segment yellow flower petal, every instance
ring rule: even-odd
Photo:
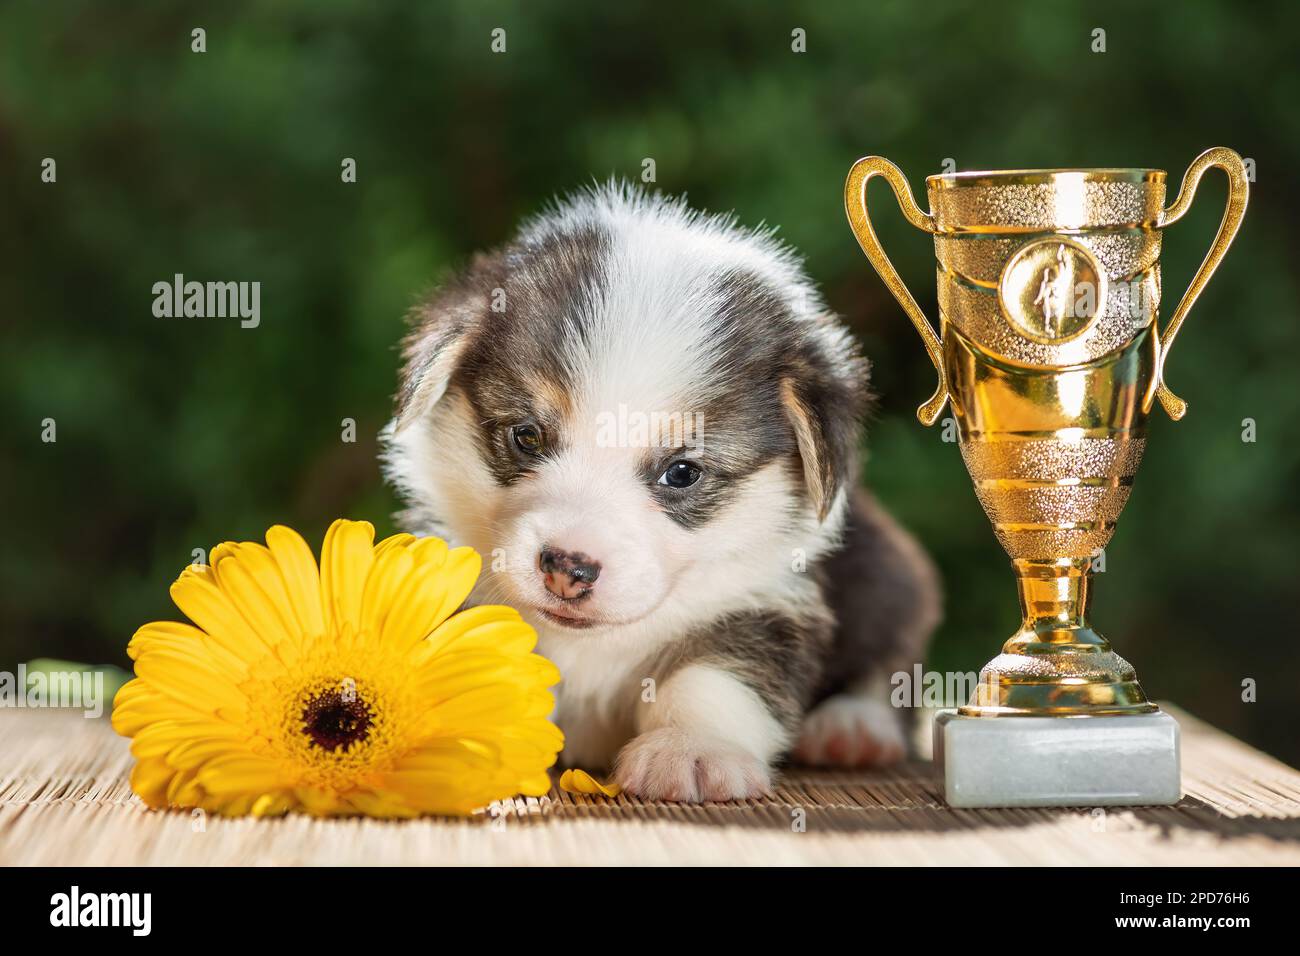
[[[211,668],[232,682],[240,681],[248,675],[248,665],[244,660],[210,639],[205,632],[186,624],[162,621],[147,624],[138,629],[128,645],[128,654],[134,659],[139,659],[142,654],[163,650],[167,650],[191,658],[205,666]]]
[[[377,546],[375,560],[367,577],[362,598],[360,632],[381,633],[383,624],[394,604],[396,595],[417,565],[416,559],[407,547],[395,546],[384,547],[391,538]]]
[[[316,816],[331,816],[346,812],[347,806],[336,794],[308,787],[300,787],[294,789],[294,795],[307,812]]]
[[[578,769],[568,769],[560,776],[559,787],[567,792],[578,794],[592,795],[599,794],[612,798],[618,796],[621,792],[621,787],[616,783],[611,782],[606,784],[601,783],[585,771]]]
[[[374,561],[374,528],[369,522],[338,519],[328,528],[322,549],[321,562],[322,606],[327,620],[337,632],[347,623],[355,629],[360,625],[361,603],[367,576]]]
[[[164,719],[151,722],[136,733],[130,751],[139,758],[163,757],[194,740],[207,738],[224,741],[228,750],[232,741],[239,740],[239,732],[232,726],[212,721]]]
[[[544,796],[550,792],[552,784],[550,776],[545,773],[540,773],[521,780],[519,786],[519,791],[522,795],[538,797]],[[613,796],[618,794],[609,794]]]
[[[242,792],[256,791],[259,796],[264,792],[282,787],[284,782],[280,769],[274,762],[243,754],[231,754],[211,759],[198,770],[197,779],[206,791],[214,795],[231,794]]]
[[[250,752],[239,737],[233,739],[229,736],[204,733],[197,733],[190,739],[177,745],[167,753],[166,758],[169,765],[179,770],[195,770],[218,758],[243,754]]]
[[[146,624],[140,627],[132,637],[127,646],[127,653],[134,661],[148,644],[159,642],[183,644],[189,642],[197,646],[203,644],[207,636],[202,630],[191,625],[179,622],[161,621]],[[231,660],[239,660],[232,657]]]
[[[173,776],[167,787],[166,796],[166,804],[172,806],[193,806],[202,800],[204,795],[201,787],[197,784],[196,775],[193,771],[181,771]]]
[[[259,796],[250,809],[250,814],[256,817],[277,816],[286,812],[293,804],[293,798],[283,793],[268,793]]]
[[[357,791],[347,795],[347,803],[360,812],[369,816],[384,818],[398,817],[407,818],[418,816],[420,811],[407,804],[394,794],[382,794],[366,791]]]
[[[445,541],[435,536],[430,536],[418,539],[409,545],[409,550],[419,565],[435,565],[440,566],[445,563],[450,548]]]
[[[171,586],[170,593],[175,604],[184,613],[215,642],[238,658],[246,661],[255,659],[269,653],[270,647],[249,625],[229,599],[215,583],[214,576],[208,567],[188,566]]]
[[[135,664],[136,674],[165,695],[180,703],[206,713],[215,713],[218,708],[226,708],[241,713],[247,702],[232,683],[195,657],[180,654],[170,648],[144,655]]]
[[[429,636],[427,654],[440,654],[454,647],[458,649],[470,645],[486,644],[509,654],[526,654],[535,648],[537,637],[535,630],[525,622],[515,609],[500,605],[485,605],[464,610],[445,621]]]
[[[424,812],[445,815],[467,815],[490,802],[493,798],[485,794],[491,791],[466,787],[466,777],[473,779],[473,774],[420,771],[407,771],[389,774],[385,778],[385,785],[403,799],[405,803]],[[513,795],[513,786],[510,793],[498,796]]]
[[[111,720],[114,730],[124,736],[132,737],[154,722],[169,720],[190,721],[212,715],[176,701],[156,691],[145,682],[137,678],[120,690],[115,700]],[[142,689],[138,692],[125,690],[132,685]]]
[[[382,627],[381,642],[397,651],[408,648],[425,638],[467,599],[477,579],[481,563],[476,553],[469,549],[455,549],[449,553],[445,562],[437,564],[430,562],[421,565],[409,574],[393,598],[393,606]]]
[[[301,632],[277,564],[268,549],[256,543],[222,545],[211,554],[211,566],[217,585],[237,608],[241,615],[266,643],[276,646],[279,655],[292,650],[294,657],[301,642]]]
[[[162,760],[140,760],[131,771],[130,780],[133,791],[150,807],[159,807],[165,805],[167,787],[171,779],[172,771]]]
[[[321,596],[321,584],[318,568],[309,546],[297,532],[284,526],[277,525],[267,530],[266,543],[279,568],[286,593],[299,624],[300,632],[305,638],[323,634],[325,627]]]
[[[375,545],[375,555],[376,560],[392,549],[406,550],[414,543],[420,540],[415,535],[407,533],[398,533],[385,538]]]

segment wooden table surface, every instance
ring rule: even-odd
[[[928,760],[874,772],[788,771],[770,800],[688,806],[562,794],[518,800],[494,817],[391,822],[294,817],[257,821],[148,811],[129,791],[129,742],[114,735],[106,720],[85,719],[77,712],[1,709],[0,719],[0,865],[364,865],[799,864],[1300,865],[1300,773],[1177,710],[1183,730],[1183,800],[1171,808],[952,810],[943,805],[939,783]]]

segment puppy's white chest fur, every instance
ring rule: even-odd
[[[644,661],[620,642],[602,644],[599,637],[586,641],[560,638],[549,640],[542,634],[537,650],[557,664],[563,676],[555,691],[557,704],[552,718],[565,734],[565,745],[560,758],[562,765],[589,768],[611,767],[619,749],[636,733],[636,711],[647,694],[653,700],[653,680]]]

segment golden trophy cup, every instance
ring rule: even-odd
[[[1181,797],[1177,723],[1146,698],[1133,669],[1090,624],[1087,615],[1093,561],[1110,540],[1144,452],[1148,414],[1157,400],[1174,421],[1188,408],[1164,383],[1165,361],[1188,312],[1221,261],[1242,222],[1248,198],[1247,174],[1241,156],[1228,148],[1213,148],[1191,163],[1174,204],[1165,208],[1166,172],[1152,169],[1057,169],[951,173],[927,178],[930,213],[918,209],[901,169],[882,157],[866,156],[853,165],[844,188],[847,215],[861,248],[918,330],[938,374],[938,388],[918,410],[919,421],[931,426],[949,403],[975,491],[1013,565],[1023,616],[1021,627],[982,670],[975,693],[964,707],[942,713],[935,724],[935,760],[944,770],[946,799],[953,806],[1130,805],[1174,803]],[[1212,247],[1162,332],[1157,328],[1162,230],[1185,215],[1206,170],[1222,168],[1230,183],[1226,210]],[[877,176],[889,183],[908,223],[935,236],[940,330],[933,329],[882,249],[867,213],[867,184]]]

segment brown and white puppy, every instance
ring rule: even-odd
[[[860,418],[868,402],[868,366],[849,333],[828,311],[794,255],[771,236],[628,186],[613,184],[579,193],[524,225],[515,241],[474,261],[414,311],[395,417],[385,432],[385,469],[408,503],[402,525],[480,550],[488,568],[471,600],[512,604],[539,630],[539,649],[562,670],[555,719],[566,735],[563,763],[590,768],[612,766],[623,788],[644,797],[690,801],[752,797],[768,790],[774,765],[793,749],[799,760],[838,765],[883,764],[904,754],[903,723],[887,701],[888,675],[919,660],[938,615],[938,589],[931,563],[911,538],[856,486]]]

